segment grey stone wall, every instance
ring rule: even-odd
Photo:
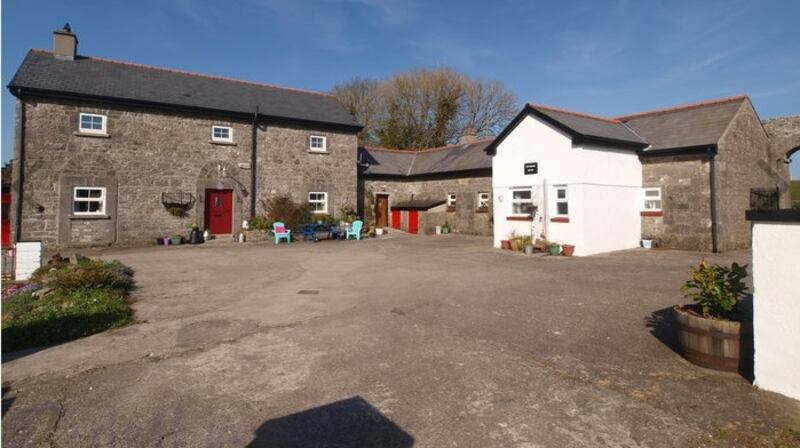
[[[779,185],[781,193],[782,208],[792,208],[790,186],[791,177],[789,169],[789,164],[785,163],[787,155],[792,151],[797,151],[800,147],[800,115],[775,118],[763,121],[763,125],[769,135],[776,174],[779,179]],[[800,164],[800,152],[794,152],[792,155],[795,164]]]
[[[745,101],[718,143],[718,153],[715,159],[716,166],[718,225],[718,250],[723,252],[743,248],[749,248],[751,244],[751,223],[745,220],[745,211],[750,208],[750,188],[776,189],[778,180],[774,170],[776,157],[772,155],[769,139],[749,101]]]
[[[642,216],[642,235],[653,237],[660,247],[688,250],[708,251],[712,250],[710,196],[709,161],[696,158],[673,158],[646,159],[642,161],[643,169],[643,187],[661,187],[663,216]]]
[[[179,232],[185,235],[193,222],[204,227],[205,189],[231,189],[234,193],[233,231],[239,231],[242,219],[249,216],[251,170],[239,164],[250,162],[252,127],[251,121],[203,115],[73,101],[26,98],[25,180],[21,238],[41,240],[50,248],[73,246],[122,245],[154,242],[155,238]],[[356,201],[356,135],[323,129],[306,129],[263,122],[258,129],[257,196],[260,212],[271,195],[287,193],[299,201],[305,201],[309,190],[330,192],[329,207],[333,212],[343,203]],[[71,214],[72,187],[83,185],[107,187],[108,202],[105,219],[88,220]],[[79,112],[107,115],[107,136],[88,136],[77,133]],[[170,215],[161,202],[162,193],[191,193],[195,202],[185,218]],[[227,145],[211,142],[211,125],[232,126],[233,142]],[[308,139],[311,134],[327,136],[328,154],[308,153]]]
[[[413,199],[445,199],[448,192],[457,194],[456,208],[452,211],[429,213],[420,222],[420,233],[431,233],[434,227],[447,222],[453,232],[478,235],[492,235],[491,175],[487,174],[477,175],[445,175],[433,178],[365,178],[360,188],[363,206],[362,212],[366,222],[373,226],[375,222],[375,194],[389,194],[389,207],[391,211],[392,204]],[[480,191],[490,193],[490,202],[488,211],[477,211],[477,195]]]

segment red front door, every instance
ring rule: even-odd
[[[233,209],[233,194],[232,190],[206,190],[205,215],[205,220],[206,228],[212,234],[232,234]]]

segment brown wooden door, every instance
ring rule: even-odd
[[[206,201],[205,205],[206,227],[211,234],[232,234],[233,210],[233,194],[232,190],[206,190]]]
[[[377,195],[376,198],[375,212],[376,222],[376,227],[381,228],[388,227],[388,195]]]

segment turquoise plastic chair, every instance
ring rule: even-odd
[[[346,235],[346,239],[349,239],[351,235],[355,237],[356,241],[361,239],[361,233],[363,225],[363,221],[357,220],[353,222],[351,227],[347,230]]]
[[[291,230],[286,228],[285,224],[282,222],[274,222],[273,225],[274,243],[277,245],[283,238],[287,243],[291,243]],[[282,232],[278,232],[279,228],[282,229]]]

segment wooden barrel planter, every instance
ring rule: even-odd
[[[678,338],[684,357],[691,362],[702,367],[723,371],[737,372],[739,370],[741,347],[741,323],[736,321],[705,318],[692,313],[684,309],[684,306],[676,305],[674,309],[678,325]]]

